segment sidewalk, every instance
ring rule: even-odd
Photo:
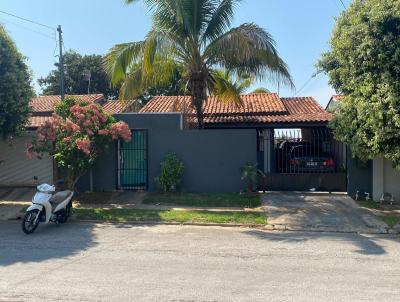
[[[116,192],[110,193],[106,192],[92,193],[89,195],[78,195],[73,202],[73,207],[81,209],[126,209],[149,210],[160,210],[189,211],[206,211],[218,213],[223,212],[246,212],[261,213],[265,212],[264,207],[252,208],[230,207],[200,207],[184,206],[162,205],[150,205],[141,203],[147,193],[139,192],[130,192]],[[0,220],[16,220],[22,218],[26,209],[31,203],[32,196],[36,193],[34,188],[0,188]],[[80,198],[87,198],[83,200]]]
[[[32,196],[35,194],[35,188],[0,188],[0,220],[11,220],[20,219],[24,216],[24,211],[31,203]]]

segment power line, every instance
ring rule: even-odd
[[[296,96],[306,88],[311,82],[311,81],[315,80],[317,76],[319,73],[320,72],[316,72],[314,73],[313,73],[309,79],[304,83],[299,90],[297,90],[293,96]]]
[[[16,26],[24,29],[35,33],[52,40],[54,40],[56,39],[52,36],[46,34],[42,32],[34,30],[30,28],[26,27],[22,25],[8,20],[4,20],[3,22],[0,21],[1,23],[6,24],[12,24]]]
[[[343,1],[344,0],[339,0],[345,10],[346,10],[346,7]]]
[[[47,25],[31,20],[15,15],[7,12],[3,11],[0,10],[0,13],[2,13],[24,21],[29,22],[33,24],[35,24],[39,26],[45,27],[52,30],[56,31],[56,28],[51,26]]]

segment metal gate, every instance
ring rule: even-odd
[[[119,189],[136,190],[147,190],[148,182],[148,139],[147,130],[136,130],[135,128],[132,132],[132,138],[130,142],[119,141],[118,144],[118,185]]]
[[[275,129],[258,131],[259,147],[259,157],[263,158],[264,175],[260,175],[259,180],[259,190],[300,191],[314,189],[320,191],[346,191],[347,183],[346,169],[347,167],[347,149],[345,145],[339,142],[334,139],[330,130],[323,127],[321,128],[283,129]]]

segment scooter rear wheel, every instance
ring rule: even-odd
[[[34,210],[28,211],[25,215],[22,221],[22,229],[25,234],[30,234],[34,232],[38,226],[39,224],[40,217],[37,217],[40,215],[40,211],[36,209]]]

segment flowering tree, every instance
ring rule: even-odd
[[[57,106],[52,120],[47,121],[37,129],[37,137],[27,147],[27,154],[29,158],[37,157],[41,157],[43,153],[48,153],[53,156],[58,167],[62,168],[66,181],[68,187],[73,189],[81,176],[87,172],[89,168],[93,166],[98,157],[111,142],[120,139],[127,141],[131,141],[131,132],[127,124],[123,122],[118,122],[110,115],[104,112],[101,106],[93,103],[79,102],[72,98],[67,98]]]

